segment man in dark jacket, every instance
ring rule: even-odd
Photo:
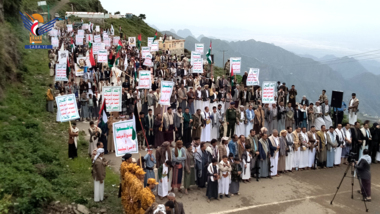
[[[371,177],[370,168],[371,158],[369,155],[369,151],[366,149],[363,150],[363,155],[360,160],[355,163],[351,163],[355,166],[358,177],[361,181],[362,185],[361,186],[361,191],[359,191],[363,196],[363,200],[370,202],[371,200]]]
[[[298,109],[298,105],[295,106],[294,115],[295,125],[296,127],[300,126],[300,124],[303,120],[303,113]]]
[[[169,193],[167,197],[170,202],[171,200],[174,204],[174,207],[172,211],[172,214],[185,214],[184,208],[183,207],[183,203],[176,201],[175,197],[175,193],[171,192],[172,193]]]
[[[371,157],[372,161],[372,163],[377,163],[376,159],[376,155],[379,150],[380,136],[380,125],[377,123],[373,123],[373,127],[370,128],[370,131],[372,136],[372,140],[370,145],[369,146],[369,153]]]
[[[359,149],[363,141],[362,140],[362,134],[360,130],[360,124],[359,122],[355,122],[355,124],[353,128],[351,128],[352,142],[352,147],[351,151],[355,153],[356,153],[355,158],[357,160],[359,156]]]

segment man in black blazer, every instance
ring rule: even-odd
[[[355,122],[354,127],[351,128],[352,145],[351,152],[356,153],[355,158],[355,160],[358,160],[359,154],[359,149],[363,142],[363,138],[362,133],[360,129],[360,124],[359,122]]]
[[[154,133],[154,129],[153,131],[154,126],[155,116],[153,114],[152,109],[149,109],[147,114],[144,119],[144,124],[145,134],[147,138],[150,147],[154,145],[154,138],[155,140]]]
[[[294,114],[295,126],[298,127],[300,126],[300,124],[303,120],[303,113],[298,109],[298,105],[295,106]]]

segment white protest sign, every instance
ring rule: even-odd
[[[119,112],[121,111],[122,95],[122,87],[120,86],[103,86],[102,91],[103,99],[103,103],[105,98],[106,102],[105,104],[106,106],[106,112]]]
[[[85,22],[82,26],[83,31],[84,30],[89,29],[89,25],[86,23]]]
[[[145,59],[143,65],[151,67],[149,66],[152,66],[152,54],[148,53],[150,54],[146,54],[145,57]]]
[[[250,86],[259,85],[259,69],[257,68],[250,68],[249,72],[248,73],[247,82],[247,86]]]
[[[201,53],[193,51],[191,53],[191,64],[193,67],[192,66],[193,72],[194,73],[203,73],[203,60],[201,56]]]
[[[103,39],[108,38],[109,38],[108,34],[104,33],[103,34]]]
[[[65,25],[67,26],[67,30],[68,32],[72,32],[73,29],[72,24],[67,24],[69,25]]]
[[[276,103],[275,98],[275,94],[276,82],[269,81],[265,81],[263,82],[262,99],[262,103]]]
[[[140,70],[139,73],[139,84],[138,88],[141,89],[151,89],[151,72],[148,70]]]
[[[101,36],[99,35],[95,35],[94,38],[94,42],[97,43],[101,43]]]
[[[78,35],[76,35],[76,43],[75,41],[76,45],[83,45],[83,37],[82,37]]]
[[[113,125],[113,138],[115,149],[115,155],[118,157],[123,156],[127,153],[138,153],[138,145],[136,137],[137,137],[135,124],[133,120],[126,120],[124,121],[114,122]]]
[[[77,106],[76,99],[74,94],[71,94],[67,95],[59,96],[55,97],[55,98],[57,105],[58,110],[57,111],[57,121],[64,122],[72,120],[75,120],[80,118],[78,112]]]
[[[108,62],[107,57],[108,51],[106,50],[98,50],[98,56],[97,60],[98,58],[98,63]]]
[[[174,82],[170,81],[161,81],[161,95],[159,99],[159,104],[164,105],[170,105],[170,98],[173,90],[174,84]]]
[[[151,47],[151,51],[159,51],[159,45],[158,41],[154,41],[156,42],[152,43],[150,49]]]
[[[93,35],[91,34],[86,34],[86,41],[89,42],[93,42]]]
[[[149,54],[150,52],[150,48],[148,47],[141,47],[141,50],[142,58],[145,58],[146,54]]]
[[[93,55],[98,54],[98,51],[101,50],[105,49],[105,44],[103,43],[93,43]]]
[[[100,32],[100,26],[98,25],[96,25],[96,32]]]
[[[120,41],[120,37],[118,36],[114,37],[113,38],[113,45],[118,45],[119,39]]]
[[[56,71],[55,80],[56,81],[68,81],[66,74],[67,64],[56,64],[55,73]]]
[[[151,47],[151,45],[153,42],[154,37],[148,37],[148,43],[147,41],[148,47]]]
[[[230,58],[230,74],[233,69],[233,74],[236,75],[234,74],[239,74],[241,71],[241,57],[237,57],[233,58]]]
[[[110,47],[111,45],[111,38],[103,38],[103,42],[105,45],[105,47]]]
[[[67,64],[67,59],[69,55],[69,53],[66,49],[65,51],[58,51],[58,60],[59,64]]]
[[[133,47],[134,46],[136,46],[136,37],[128,37],[128,39],[129,45]]]
[[[202,56],[204,53],[204,44],[202,43],[195,43],[195,51],[201,53]]]
[[[51,37],[51,43],[53,47],[58,47],[59,45],[59,41],[57,37]]]
[[[83,38],[84,36],[84,30],[78,30],[78,36]]]

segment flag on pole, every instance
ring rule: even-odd
[[[119,63],[120,56],[120,52],[117,52],[116,58],[115,61],[115,65],[118,65]]]
[[[207,60],[209,64],[212,64],[211,52],[212,48],[212,43],[210,40],[210,44],[209,49],[206,55]]]
[[[233,71],[233,67],[231,63],[230,67],[231,65],[231,87],[233,87],[233,74],[234,76]]]
[[[157,30],[155,33],[154,39],[153,37],[153,42],[151,43],[154,43],[155,39],[156,41],[157,35]]]
[[[69,75],[71,71],[70,66],[69,57],[67,57],[67,69],[66,74],[67,72],[67,78],[70,79],[69,76]]]
[[[141,40],[141,34],[139,34],[138,37],[137,44],[140,51],[141,49],[141,42],[142,38]]]
[[[163,44],[165,42],[166,38],[166,32],[163,39]]]
[[[116,52],[117,52],[122,48],[122,44],[120,39],[118,42],[118,47],[117,45]]]
[[[95,66],[96,65],[95,60],[93,54],[93,49],[91,46],[90,53],[90,57],[89,55],[90,59],[91,66]]]
[[[105,110],[105,105],[106,99],[104,99],[103,103],[99,112],[99,120],[101,119],[102,120],[101,123],[105,123],[103,124],[107,123],[108,120],[107,117]],[[99,121],[98,122],[99,125]]]

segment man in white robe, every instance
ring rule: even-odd
[[[308,169],[309,161],[309,153],[308,149],[309,145],[309,140],[308,135],[306,129],[306,127],[303,127],[300,135],[301,147],[299,148],[300,150],[300,164],[299,168],[302,169],[306,168],[307,169]]]
[[[251,145],[247,144],[246,146],[245,144],[245,150],[242,156],[243,171],[241,175],[243,182],[247,181],[248,183],[251,177],[251,168],[252,156],[250,152],[251,148]]]
[[[212,126],[211,133],[211,139],[219,139],[219,132],[220,120],[223,120],[223,118],[220,118],[219,115],[221,115],[217,112],[217,108],[218,107],[214,106],[211,113]]]
[[[357,114],[359,103],[358,97],[357,99],[355,93],[352,93],[352,98],[349,103],[348,112],[349,124],[354,125],[357,120]]]
[[[308,166],[309,168],[316,167],[315,165],[314,167],[315,161],[315,155],[318,143],[318,141],[315,128],[314,126],[311,126],[309,133],[308,131],[308,136],[310,144],[310,147],[308,151],[309,153],[309,162]]]
[[[244,106],[241,105],[239,110],[236,111],[237,121],[235,125],[235,131],[236,135],[240,137],[241,135],[246,136],[246,124],[247,122],[246,113],[244,109]]]
[[[274,156],[270,157],[271,166],[273,166],[273,168],[271,170],[271,176],[279,176],[278,173],[278,169],[277,171],[278,165],[279,153],[280,143],[278,133],[279,132],[275,129],[274,129],[271,137],[269,137],[270,141],[272,144],[272,146],[277,147],[277,149],[273,155]]]
[[[251,129],[253,129],[254,122],[254,118],[255,116],[253,108],[251,104],[249,104],[248,109],[246,111],[247,123],[246,128],[246,132],[245,132],[247,136],[245,137],[248,137],[250,133]]]
[[[211,140],[211,132],[212,128],[211,119],[211,114],[210,114],[208,106],[206,106],[205,109],[205,111],[201,113],[202,120],[204,123],[204,127],[202,128],[201,137],[201,142],[210,142]]]
[[[328,104],[328,100],[326,99],[325,98],[325,102],[326,103],[322,104],[322,109],[323,117],[325,124],[326,128],[328,128],[332,126],[333,125],[330,115],[330,108]]]
[[[209,107],[210,101],[210,93],[207,83],[204,87],[204,90],[202,90],[202,101],[203,99],[202,104],[202,110],[206,109],[205,108],[205,107]]]
[[[229,188],[231,180],[231,171],[232,169],[231,164],[228,160],[228,158],[225,154],[222,158],[222,159],[219,164],[220,174],[220,178],[221,178],[219,182],[218,192],[220,196],[220,198],[223,198],[223,194],[224,195],[229,198]]]
[[[193,110],[197,111],[195,110],[200,109],[201,111],[205,110],[201,107],[203,106],[202,95],[201,86],[196,86],[198,87],[195,93],[195,109]]]
[[[287,127],[287,132],[288,132],[286,137],[288,145],[287,146],[289,150],[287,153],[285,164],[285,170],[290,171],[292,171],[293,167],[293,144],[294,142],[292,132],[293,131],[292,127]]]
[[[322,109],[321,104],[320,106],[320,101],[316,101],[316,106],[314,108],[314,113],[315,117],[314,124],[315,128],[317,131],[321,130],[321,126],[326,124],[325,123],[325,122],[322,116],[323,116]]]
[[[338,139],[337,141],[338,145],[335,152],[335,156],[334,165],[340,165],[342,161],[342,149],[344,145],[344,134],[342,128],[342,124],[338,124],[337,128],[335,130],[336,135]]]

